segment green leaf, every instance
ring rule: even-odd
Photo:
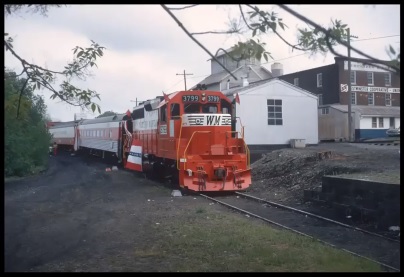
[[[390,47],[390,51],[394,56],[396,52],[395,51],[391,45],[388,47]]]
[[[258,13],[259,12],[253,12],[253,14],[249,17],[251,18],[255,17]]]
[[[98,111],[101,115],[101,110],[99,105],[97,105]]]
[[[79,58],[84,52],[85,51],[81,51],[77,54],[77,58]]]
[[[92,111],[94,112],[96,108],[95,103],[92,103],[91,106]]]
[[[254,29],[252,35],[253,38],[256,34],[257,30],[258,29]]]

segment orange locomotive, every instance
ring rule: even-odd
[[[218,91],[211,91],[197,90],[195,91],[181,91],[168,95],[144,102],[134,109],[130,119],[123,122],[122,142],[123,147],[122,158],[125,168],[155,174],[162,177],[171,176],[178,182],[181,187],[194,191],[225,191],[246,190],[251,184],[251,177],[249,159],[249,151],[243,139],[243,126],[241,134],[235,131],[236,119],[232,117],[232,103],[224,94]]]

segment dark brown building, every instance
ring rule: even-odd
[[[400,106],[400,77],[399,75],[377,67],[363,63],[368,60],[354,59],[351,60],[351,96],[348,95],[348,61],[342,58],[336,57],[335,64],[325,66],[284,75],[277,77],[318,95],[319,97],[319,105],[340,104],[347,105],[349,100],[354,105],[385,106]]]
[[[399,128],[400,124],[400,75],[387,70],[383,65],[376,66],[368,64],[369,60],[351,58],[351,77],[348,72],[348,60],[336,57],[334,64],[284,75],[277,77],[317,95],[319,104],[319,140],[348,140],[352,139],[361,140],[385,137],[389,128]],[[351,131],[349,131],[348,114],[348,107],[349,101],[352,105],[351,116],[352,120]],[[348,81],[351,81],[351,93],[349,93]]]

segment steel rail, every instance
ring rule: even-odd
[[[358,231],[371,235],[386,239],[392,241],[401,243],[400,242],[400,240],[393,239],[379,234],[362,229],[354,226],[337,221],[327,218],[314,214],[301,210],[270,201],[266,200],[250,195],[244,193],[236,192],[234,192],[238,195],[255,200],[256,201],[265,203],[274,206],[284,209],[293,211],[302,214],[315,218],[335,224]]]
[[[251,216],[262,220],[266,222],[288,230],[298,234],[309,238],[317,241],[321,243],[343,251],[349,253],[353,255],[367,260],[375,263],[384,267],[395,271],[400,272],[400,269],[398,269],[394,267],[369,258],[348,250],[343,248],[337,247],[337,246],[309,235],[294,229],[281,224],[263,217],[247,211],[227,203],[221,201],[203,194],[199,193],[199,195],[205,198],[215,202],[232,209],[236,211],[244,213]]]

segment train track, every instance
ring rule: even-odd
[[[247,198],[263,203],[280,208],[298,213],[322,220],[328,222],[351,229],[362,232],[369,235],[379,237],[388,240],[400,243],[400,240],[395,239],[372,232],[363,229],[347,224],[327,218],[301,210],[291,207],[270,201],[262,199],[259,198],[254,196],[243,193],[237,192],[234,193],[243,197]]]
[[[198,194],[205,198],[251,217],[257,218],[271,224],[304,236],[320,242],[326,245],[333,247],[378,264],[388,271],[400,271],[400,241],[396,240],[327,218],[259,198],[243,193],[236,192],[237,197],[231,196],[219,196],[211,197],[205,194]],[[389,253],[389,255],[384,254]]]

